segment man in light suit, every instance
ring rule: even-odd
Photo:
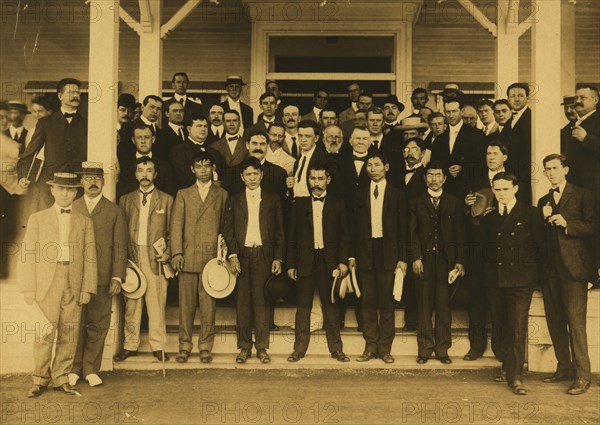
[[[35,184],[39,192],[39,198],[38,205],[43,209],[51,206],[54,201],[46,184],[52,177],[55,171],[77,172],[82,162],[87,159],[87,119],[77,112],[80,105],[80,81],[71,78],[67,78],[60,81],[57,86],[58,97],[61,103],[60,109],[49,116],[38,120],[30,142],[26,147],[17,164],[17,169],[20,185],[25,188],[34,180],[34,176],[29,175],[30,168],[40,150],[44,148],[45,161],[41,171],[39,182]]]
[[[353,120],[356,112],[359,108],[358,105],[358,101],[359,95],[363,92],[360,86],[356,81],[348,85],[348,95],[350,102],[350,106],[346,109],[340,112],[339,117],[339,123],[340,125],[347,121]]]
[[[21,292],[24,296],[26,303],[30,305],[35,301],[48,322],[43,328],[44,334],[34,342],[34,361],[33,384],[28,393],[28,397],[37,397],[43,393],[51,381],[55,389],[70,395],[77,394],[68,381],[68,375],[73,365],[77,341],[77,333],[81,315],[82,306],[88,303],[97,290],[97,270],[93,222],[88,217],[73,211],[72,205],[80,185],[78,175],[70,173],[55,173],[53,179],[48,181],[55,204],[49,208],[33,214],[29,218],[26,232],[22,245],[22,258],[18,265],[17,274]],[[52,357],[55,335],[56,337],[56,351]]]
[[[546,276],[542,286],[547,323],[558,363],[556,372],[543,380],[551,383],[575,378],[567,393],[573,395],[584,394],[590,387],[591,371],[586,330],[586,318],[588,291],[588,283],[596,278],[595,259],[593,255],[594,240],[598,235],[598,218],[592,194],[588,190],[568,183],[566,179],[569,168],[563,155],[552,154],[543,159],[544,173],[552,185],[550,192],[539,200],[538,207],[545,222],[546,243],[548,254],[544,269]]]
[[[193,348],[192,338],[194,317],[199,303],[201,328],[198,343],[201,363],[210,363],[212,359],[212,349],[214,341],[215,329],[216,300],[206,292],[202,283],[202,273],[207,262],[216,257],[218,236],[222,229],[225,206],[228,195],[224,189],[214,184],[213,179],[214,164],[211,155],[206,152],[198,152],[191,158],[190,167],[196,179],[196,184],[178,191],[173,208],[171,222],[171,248],[172,254],[171,265],[179,273],[179,352],[175,360],[180,363],[186,363]]]
[[[313,107],[311,111],[301,117],[301,121],[310,120],[319,123],[320,114],[323,109],[328,105],[329,94],[326,90],[320,89],[314,92],[313,97]]]
[[[263,176],[261,162],[252,156],[241,163],[241,176],[246,186],[246,190],[229,198],[227,202],[223,234],[228,248],[228,258],[232,272],[238,276],[236,288],[237,344],[240,351],[236,359],[236,363],[245,363],[251,355],[252,347],[252,323],[254,323],[256,342],[257,356],[262,363],[271,362],[268,354],[270,329],[270,306],[264,295],[264,285],[271,273],[277,275],[281,273],[285,246],[283,217],[280,196],[261,190],[260,184]]]
[[[121,197],[119,204],[125,213],[129,235],[128,252],[129,259],[139,266],[147,281],[147,289],[142,299],[126,299],[124,320],[125,338],[123,350],[114,357],[115,361],[125,361],[128,357],[137,355],[140,339],[140,330],[142,311],[145,302],[147,308],[149,323],[149,341],[154,356],[162,362],[162,351],[166,362],[170,358],[164,350],[166,341],[166,328],[164,319],[166,302],[167,282],[160,268],[170,257],[169,245],[162,254],[158,254],[153,245],[162,238],[169,244],[169,223],[173,201],[173,197],[155,188],[154,181],[157,176],[154,160],[143,156],[137,162],[135,174],[140,188]]]
[[[73,387],[81,377],[85,377],[90,386],[102,385],[102,381],[98,374],[100,370],[105,340],[110,327],[112,300],[114,296],[120,293],[121,284],[125,278],[127,262],[127,230],[125,216],[122,209],[102,195],[104,184],[104,172],[101,163],[85,162],[82,166],[82,174],[81,181],[84,191],[84,196],[76,200],[73,204],[73,211],[90,218],[93,222],[97,254],[98,286],[97,293],[83,309],[82,316],[81,331],[78,342],[72,370],[69,376],[69,382]]]

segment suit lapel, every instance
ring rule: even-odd
[[[426,207],[432,214],[435,213],[435,210],[431,201],[429,193],[426,191],[422,196],[422,201],[425,205]]]
[[[564,192],[559,200],[558,207],[558,211],[561,211],[569,201],[573,194],[573,189],[569,183],[568,182],[565,186]]]
[[[213,183],[211,185],[204,201],[201,200],[198,190],[194,190],[193,198],[197,204],[199,209],[198,215],[198,219],[200,219],[206,211],[210,209],[211,205],[216,201],[217,197],[217,190]]]
[[[101,213],[104,208],[105,208],[107,200],[101,194],[101,198],[91,213],[90,216],[95,216]],[[84,203],[85,207],[86,212],[87,210],[87,205],[85,205],[85,201]]]
[[[522,210],[522,205],[517,200],[517,202],[500,227],[501,231],[511,227],[513,223],[519,219],[521,217],[523,209]]]

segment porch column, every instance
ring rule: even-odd
[[[117,116],[116,106],[118,93],[119,43],[119,0],[103,1],[90,2],[90,36],[89,59],[89,109],[88,132],[88,160],[103,162],[105,173],[105,182],[104,195],[114,201],[116,193],[116,179],[115,168],[116,162],[117,132],[116,128]]]
[[[142,29],[140,36],[139,79],[139,87],[138,96],[142,101],[145,96],[152,94],[162,96],[162,54],[163,42],[161,38],[161,26],[162,0],[140,0],[141,21]]]
[[[507,89],[510,84],[519,81],[519,36],[517,32],[518,20],[518,8],[515,10],[509,7],[509,0],[498,0],[497,9],[497,22],[496,51],[496,98],[505,98]]]
[[[561,95],[565,95],[574,94],[575,90],[576,77],[575,66],[575,4],[568,2],[562,2],[561,13],[561,83]],[[566,118],[562,122],[566,123]]]
[[[532,118],[532,158],[535,168],[532,175],[533,197],[534,203],[544,194],[548,191],[549,185],[546,178],[542,175],[542,160],[547,154],[560,152],[560,132],[563,113],[560,104],[562,99],[561,94],[561,1],[542,1],[536,3],[538,9],[536,19],[532,27],[532,59],[533,81],[531,105],[533,110]]]

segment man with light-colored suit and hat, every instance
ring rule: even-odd
[[[241,163],[241,176],[246,186],[246,190],[230,197],[227,201],[223,234],[229,251],[228,259],[231,270],[238,278],[236,291],[237,335],[237,344],[240,351],[236,359],[236,363],[245,363],[251,355],[252,345],[252,322],[255,330],[257,355],[262,364],[270,362],[268,353],[270,334],[270,306],[264,295],[264,285],[270,275],[281,273],[285,246],[283,216],[280,196],[261,189],[260,185],[263,175],[261,162],[256,157],[249,157]]]
[[[162,361],[170,358],[164,351],[166,340],[166,329],[164,319],[166,302],[167,282],[161,269],[170,256],[169,242],[169,223],[173,201],[171,196],[155,188],[154,181],[157,175],[153,158],[143,157],[137,160],[135,175],[140,188],[121,197],[119,204],[125,213],[129,235],[128,256],[141,270],[147,282],[147,289],[143,298],[138,299],[126,298],[125,308],[124,329],[125,337],[123,350],[114,357],[115,361],[125,361],[128,357],[136,355],[140,342],[140,330],[142,311],[145,301],[149,322],[149,341],[154,356]],[[164,251],[160,254],[153,246],[162,239],[166,242]]]
[[[84,377],[91,387],[102,384],[102,380],[98,375],[101,366],[104,344],[110,327],[112,300],[114,296],[120,293],[121,285],[125,277],[127,261],[127,226],[123,210],[102,195],[104,184],[104,171],[101,163],[93,162],[83,162],[82,167],[81,183],[85,194],[73,203],[73,211],[90,218],[93,222],[96,244],[98,272],[98,289],[96,295],[91,299],[90,303],[83,308],[81,329],[72,371],[69,375],[69,381],[71,385],[75,385],[80,377]]]
[[[176,358],[177,362],[183,363],[187,361],[193,348],[192,338],[194,317],[199,302],[201,327],[198,343],[201,362],[206,363],[211,362],[215,331],[216,300],[208,294],[203,286],[201,277],[208,261],[216,257],[218,236],[221,232],[226,202],[228,195],[224,189],[214,184],[213,179],[214,162],[211,153],[199,151],[191,158],[190,167],[196,179],[196,184],[177,192],[171,218],[171,248],[172,254],[171,265],[179,273],[179,352]]]
[[[17,273],[20,289],[24,296],[26,303],[30,305],[35,302],[48,322],[48,326],[43,326],[44,334],[34,342],[34,360],[33,385],[28,393],[29,398],[40,396],[48,387],[51,381],[55,389],[70,395],[77,394],[68,381],[68,375],[73,365],[77,341],[76,337],[81,316],[82,306],[88,303],[97,290],[97,260],[93,223],[89,218],[73,210],[73,202],[80,186],[79,177],[71,173],[55,173],[54,178],[48,181],[55,203],[49,208],[33,214],[29,219],[25,236],[21,246],[22,257],[18,265]],[[56,349],[53,357],[54,337],[56,336]]]

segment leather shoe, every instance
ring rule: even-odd
[[[34,398],[39,396],[44,392],[47,390],[47,386],[34,384],[28,391],[28,397],[30,398]]]
[[[335,359],[340,362],[349,362],[350,360],[350,358],[342,351],[336,351],[331,353],[331,357]]]
[[[365,351],[361,356],[356,359],[356,361],[360,362],[364,362],[377,358],[377,355],[369,351]]]
[[[420,364],[426,364],[428,362],[429,358],[424,356],[418,356],[417,359],[417,363]]]
[[[180,363],[184,363],[187,362],[190,355],[190,352],[186,350],[180,350],[176,357],[176,362]]]
[[[76,393],[76,391],[70,386],[68,382],[67,382],[57,387],[54,387],[54,390],[57,391],[63,392],[68,395],[75,395]]]
[[[162,352],[160,351],[153,351],[153,356],[162,362]],[[166,352],[164,352],[164,357],[165,363],[167,360],[168,362],[170,358]]]
[[[527,391],[524,386],[523,382],[519,380],[515,380],[510,386],[514,394],[519,395],[526,395]]]
[[[463,360],[468,361],[473,361],[478,359],[483,356],[477,354],[470,351],[468,353],[464,355]]]
[[[304,356],[299,353],[295,351],[287,358],[288,363],[289,362],[297,362]]]
[[[543,378],[541,382],[548,383],[553,383],[563,381],[572,381],[574,377],[567,375],[560,374],[558,373],[554,373],[554,374]]]
[[[569,388],[567,391],[567,394],[572,395],[579,395],[585,393],[590,387],[590,382],[583,379],[582,378],[578,378]]]
[[[125,349],[118,354],[114,356],[114,360],[118,362],[120,362],[125,360],[130,357],[136,356],[138,355],[138,351],[134,351],[126,350]]]
[[[200,361],[203,363],[207,364],[212,362],[212,355],[210,351],[208,350],[201,350],[200,353]]]
[[[503,370],[501,370],[500,375],[497,375],[494,379],[495,382],[501,382],[499,383],[506,382],[507,382],[507,376],[505,371]]]
[[[451,364],[452,362],[452,361],[449,356],[443,356],[438,358],[438,360],[443,364]]]
[[[269,355],[266,350],[267,349],[258,349],[257,352],[257,356],[261,363],[267,364],[265,363],[270,363],[271,359]]]
[[[395,362],[395,358],[390,354],[389,353],[382,356],[381,357],[384,363],[389,364],[393,363]]]
[[[244,364],[251,355],[251,349],[242,348],[236,358],[236,363],[240,364]]]

